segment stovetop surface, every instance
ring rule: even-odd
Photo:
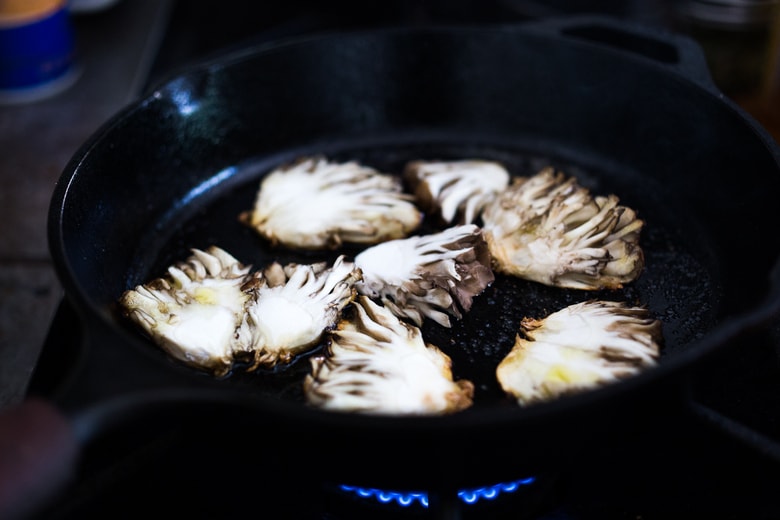
[[[780,392],[779,331],[761,331],[745,348],[705,362],[690,384],[694,399],[736,420],[720,429],[692,414],[670,413],[668,420],[622,445],[595,449],[565,468],[554,468],[518,493],[467,506],[454,497],[438,497],[428,509],[402,508],[335,491],[340,483],[328,482],[326,468],[317,467],[316,450],[328,448],[313,445],[311,465],[288,465],[284,451],[301,447],[285,447],[283,441],[266,449],[252,449],[252,440],[227,439],[168,426],[147,435],[117,434],[103,438],[88,448],[79,478],[62,498],[41,515],[43,519],[67,519],[88,517],[132,518],[148,514],[151,503],[156,513],[195,518],[215,517],[230,518],[251,514],[265,518],[315,518],[335,520],[353,518],[532,518],[545,520],[582,519],[662,519],[688,517],[727,519],[780,519],[780,447]],[[469,3],[399,2],[354,9],[353,4],[328,3],[326,8],[314,2],[271,3],[260,8],[237,2],[222,2],[218,10],[209,2],[176,2],[169,29],[149,75],[147,89],[176,70],[209,55],[244,45],[324,30],[437,20],[460,22],[522,21],[527,16],[523,12],[507,10],[507,3],[489,2],[474,16]],[[77,316],[68,302],[63,300],[52,324],[30,385],[30,394],[49,396],[56,392],[63,361],[84,337]],[[529,477],[519,467],[518,478]]]

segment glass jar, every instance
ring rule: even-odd
[[[714,81],[723,92],[730,96],[750,96],[769,88],[769,82],[773,81],[777,62],[778,36],[778,24],[780,8],[780,0],[689,0],[681,4],[679,18],[682,29],[702,46]]]

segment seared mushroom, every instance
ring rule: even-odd
[[[661,322],[653,318],[646,308],[619,302],[591,300],[558,310],[543,319],[525,318],[521,321],[520,330],[513,348],[497,367],[496,376],[505,392],[515,398],[520,406],[548,400],[567,394],[593,388],[625,378],[657,363],[663,338]]]
[[[251,290],[255,299],[247,308],[249,318],[246,323],[253,337],[252,348],[255,354],[255,366],[273,367],[278,363],[289,363],[294,357],[315,347],[320,341],[325,331],[336,326],[342,311],[357,295],[355,284],[361,279],[360,271],[341,254],[331,267],[323,262],[308,265],[293,263],[283,266],[275,261],[263,271],[263,277],[256,279],[255,285]]]
[[[307,402],[314,406],[337,411],[393,415],[447,414],[468,408],[473,402],[474,385],[468,380],[454,381],[451,369],[451,359],[437,347],[424,341],[420,329],[399,319],[387,309],[375,303],[365,296],[358,296],[353,305],[351,319],[342,319],[337,329],[331,332],[331,341],[325,353],[311,358],[312,371],[304,380],[304,391]]]
[[[404,170],[404,178],[410,186],[414,193],[419,205],[429,213],[439,216],[446,224],[465,224],[474,223],[485,205],[508,186],[510,177],[508,172],[502,164],[492,161],[474,159],[453,161],[428,161],[418,160],[408,163]]]
[[[357,292],[378,299],[398,317],[407,318],[419,326],[427,317],[446,327],[451,327],[450,316],[460,319],[472,306],[472,300],[494,281],[494,276],[490,263],[490,255],[480,229],[474,223],[448,228],[438,233],[393,240],[367,248],[355,257],[355,264],[362,270],[363,280],[357,284]]]
[[[383,173],[354,161],[342,163],[330,162],[323,158],[302,158],[292,164],[275,169],[262,179],[253,210],[240,213],[239,219],[274,244],[281,244],[289,247],[314,250],[325,249],[336,249],[343,244],[374,244],[387,240],[405,237],[419,226],[422,220],[422,213],[416,206],[411,195],[403,192],[400,179],[396,176]]]
[[[639,236],[644,223],[631,208],[620,205],[616,195],[593,197],[587,189],[579,185],[576,180],[548,167],[529,178],[517,178],[510,187],[482,210],[483,228],[493,259],[495,271],[553,286],[585,290],[616,289],[637,278],[644,266],[644,255],[639,243]]]
[[[167,275],[124,292],[119,302],[128,317],[143,328],[155,342],[173,357],[191,366],[223,376],[232,370],[237,362],[251,363],[248,369],[290,362],[295,356],[316,346],[327,329],[334,327],[340,318],[341,312],[356,296],[355,284],[360,278],[360,271],[342,255],[330,267],[324,262],[309,265],[273,263],[261,272],[252,272],[223,249],[213,246],[204,251],[194,249],[191,257],[170,267]]]
[[[125,291],[118,301],[126,315],[150,335],[151,339],[173,357],[191,366],[209,371],[219,376],[227,374],[232,368],[235,356],[251,351],[252,336],[246,332],[246,308],[254,299],[245,287],[253,285],[256,276],[250,269],[221,248],[212,245],[204,251],[193,248],[191,257],[168,267],[167,275]]]

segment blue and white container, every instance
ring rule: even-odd
[[[0,0],[0,103],[20,103],[29,102],[51,96],[65,89],[74,83],[78,75],[75,63],[75,42],[66,0]]]

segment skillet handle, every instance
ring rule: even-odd
[[[529,31],[552,34],[560,38],[575,40],[583,43],[610,47],[619,51],[633,54],[639,59],[644,59],[658,64],[694,82],[717,95],[722,95],[712,78],[702,47],[691,37],[665,29],[647,24],[603,15],[577,15],[562,17],[553,17],[527,22]]]
[[[764,456],[769,457],[775,461],[780,463],[780,441],[752,427],[747,424],[694,399],[689,399],[686,403],[688,410],[692,416],[712,428],[751,448]]]
[[[735,343],[734,347],[721,354],[714,364],[704,363],[701,370],[688,379],[683,396],[683,403],[689,415],[711,429],[748,447],[762,456],[780,462],[780,369],[780,317],[775,310],[775,318],[767,327],[754,331],[748,331],[739,338],[731,338]]]

